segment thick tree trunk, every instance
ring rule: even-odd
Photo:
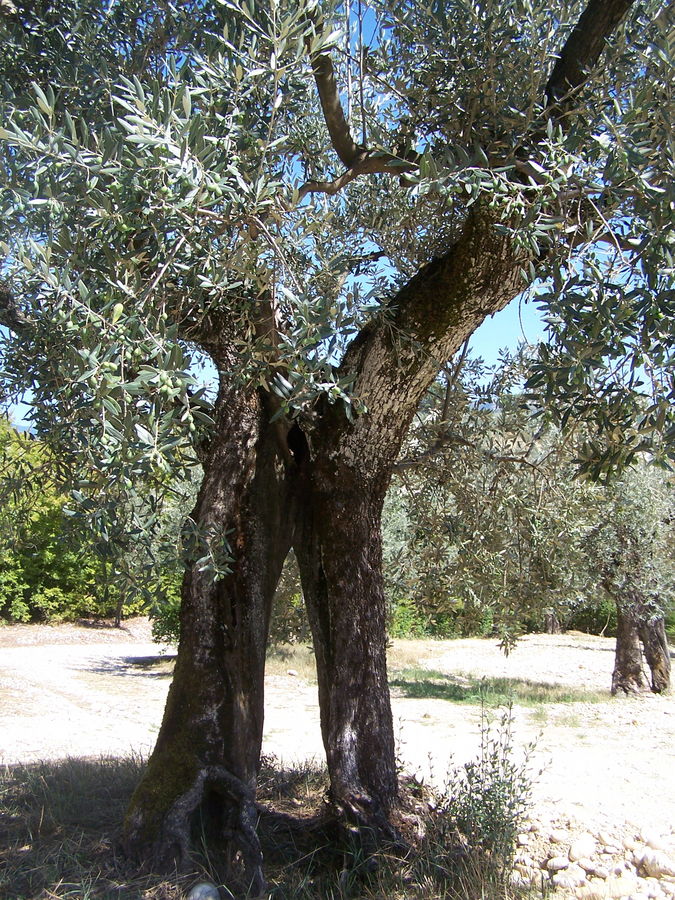
[[[386,649],[386,605],[383,587],[380,530],[382,505],[387,483],[366,483],[345,465],[334,466],[324,455],[311,467],[306,480],[302,519],[298,529],[295,546],[316,654],[322,733],[330,776],[332,802],[348,823],[362,826],[362,837],[375,841],[394,836],[387,817],[398,795],[393,727],[387,676]]]
[[[254,897],[263,891],[262,860],[255,829],[254,793],[262,740],[264,666],[271,602],[291,540],[284,487],[286,477],[276,451],[276,438],[269,426],[258,394],[223,397],[211,449],[204,462],[204,478],[193,517],[194,535],[193,558],[184,577],[181,613],[181,635],[175,671],[158,740],[144,776],[131,801],[124,827],[127,850],[155,868],[187,865],[191,827],[197,812],[228,846],[227,860],[238,860],[239,869],[229,874]],[[227,563],[222,556],[228,541],[232,572],[216,579],[213,570]]]
[[[369,323],[350,344],[339,370],[340,377],[353,378],[353,392],[368,412],[347,418],[341,404],[324,403],[317,411],[309,442],[300,461],[301,515],[295,546],[316,651],[322,728],[334,802],[348,821],[364,826],[362,834],[394,836],[387,818],[397,796],[395,751],[386,666],[386,612],[381,565],[380,519],[383,500],[402,442],[418,404],[438,370],[439,362],[450,358],[487,315],[503,308],[519,289],[522,255],[511,247],[510,239],[495,230],[487,214],[472,210],[454,247],[424,267],[391,301],[391,316]]]
[[[642,663],[642,653],[638,629],[638,623],[633,609],[617,604],[617,633],[614,670],[612,677],[612,694],[622,693],[627,694],[640,694],[648,688],[644,677]]]
[[[654,693],[661,693],[669,689],[670,683],[671,663],[670,654],[663,616],[654,616],[640,623],[639,630],[639,635],[643,645],[645,657],[651,673],[651,688]]]

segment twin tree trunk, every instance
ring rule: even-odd
[[[346,824],[358,826],[365,841],[396,838],[388,817],[397,797],[395,750],[386,663],[386,610],[383,586],[380,524],[383,502],[400,447],[420,399],[438,371],[489,314],[501,309],[519,292],[522,257],[479,211],[473,210],[452,249],[423,268],[393,299],[390,318],[366,326],[348,349],[338,374],[354,379],[354,392],[369,410],[350,421],[341,404],[320,403],[308,435],[272,415],[270,395],[235,382],[220,385],[214,433],[203,455],[204,478],[192,519],[194,552],[183,582],[180,641],[174,677],[156,747],[127,814],[124,836],[128,853],[150,866],[164,868],[187,864],[193,822],[200,817],[220,838],[232,867],[228,880],[251,896],[263,893],[262,857],[255,830],[255,791],[262,739],[264,666],[271,602],[286,555],[292,546],[297,556],[316,654],[322,729],[335,811]],[[218,347],[213,355],[222,371],[236,371],[236,352]],[[224,547],[231,551],[231,571],[222,573]]]
[[[386,668],[386,605],[383,587],[380,527],[383,502],[392,467],[372,481],[356,480],[348,467],[326,464],[327,452],[314,464],[304,437],[297,427],[286,437],[288,453],[279,453],[279,430],[269,424],[264,395],[256,393],[244,400],[223,399],[212,450],[204,460],[204,478],[192,520],[195,525],[193,560],[184,578],[181,612],[181,636],[175,670],[158,740],[143,778],[132,799],[125,823],[126,851],[155,869],[187,866],[195,819],[221,840],[229,864],[228,883],[255,897],[265,892],[261,853],[256,833],[255,789],[262,743],[264,666],[272,599],[289,549],[295,547],[314,641],[318,675],[321,722],[334,807],[346,824],[364,826],[365,838],[395,837],[387,818],[397,796],[394,737]],[[226,538],[232,555],[231,571],[215,581],[208,555],[218,567]]]
[[[662,693],[670,687],[671,660],[663,615],[649,615],[644,603],[640,602],[639,598],[632,598],[632,602],[624,603],[617,603],[617,635],[614,670],[612,677],[612,694],[623,693],[628,695],[641,693],[650,689],[655,693]],[[645,659],[651,675],[649,686],[643,665],[643,649]]]

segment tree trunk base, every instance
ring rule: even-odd
[[[253,789],[221,766],[205,766],[198,771],[190,787],[176,799],[162,817],[159,832],[148,847],[147,834],[149,825],[139,807],[130,811],[126,822],[125,850],[130,857],[143,860],[143,865],[155,871],[185,871],[192,868],[190,851],[194,818],[200,807],[207,808],[210,796],[217,797],[218,815],[210,818],[219,820],[213,830],[217,839],[225,844],[228,869],[226,877],[229,884],[243,892],[247,898],[259,898],[267,895],[267,887],[263,871],[263,856],[256,830],[258,816]]]
[[[397,854],[406,852],[409,848],[382,808],[367,795],[356,790],[331,800],[337,827],[352,855],[372,858],[379,852],[386,849]]]
[[[625,677],[620,673],[614,673],[612,680],[611,694],[615,697],[618,693],[627,696],[638,696],[648,692],[649,689],[642,675],[638,678],[632,677]]]
[[[657,616],[641,624],[639,631],[644,650],[645,656],[651,672],[651,690],[655,693],[662,693],[670,688],[671,667],[670,652],[663,617]]]

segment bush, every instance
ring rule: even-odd
[[[392,602],[390,609],[389,636],[393,638],[418,638],[430,634],[429,624],[416,602],[409,598],[401,598]]]
[[[602,634],[609,637],[616,636],[617,621],[616,606],[614,600],[608,597],[602,597],[597,600],[589,603],[573,611],[567,618],[565,622],[565,628],[569,630],[576,630],[591,634],[598,635]]]
[[[481,702],[480,753],[476,760],[468,762],[450,774],[440,808],[446,815],[445,820],[437,820],[442,831],[458,831],[466,841],[470,857],[478,855],[485,866],[499,872],[508,872],[512,866],[517,837],[531,803],[532,780],[530,773],[530,762],[533,746],[528,746],[521,761],[516,761],[512,731],[513,716],[511,704],[506,708],[496,726],[488,720],[485,703]]]
[[[178,644],[180,633],[181,577],[181,572],[172,572],[160,578],[160,590],[150,610],[150,617],[152,621],[152,634],[153,640],[159,643]]]

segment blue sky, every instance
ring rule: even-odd
[[[544,338],[544,327],[540,311],[532,302],[522,302],[517,297],[502,311],[486,319],[471,339],[470,346],[475,356],[481,356],[487,364],[496,364],[500,349],[515,350],[521,342],[536,343]]]

